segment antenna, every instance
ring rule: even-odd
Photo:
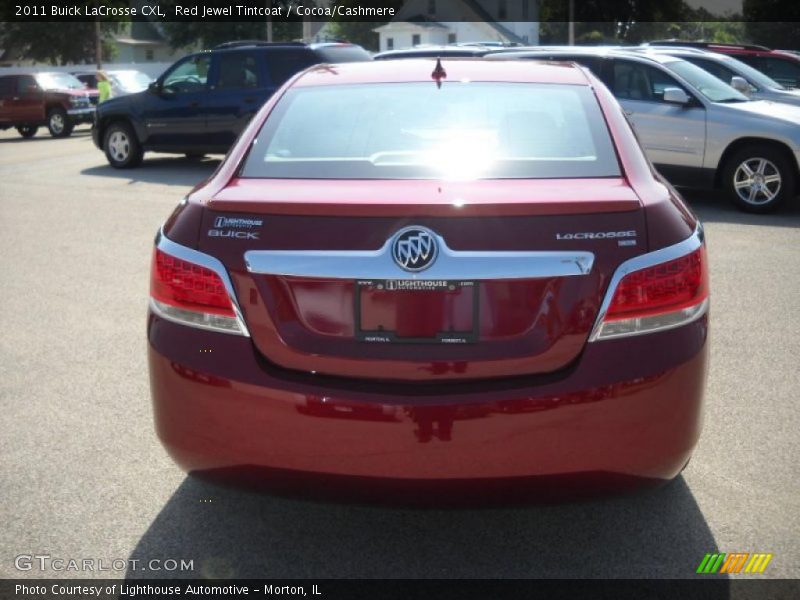
[[[441,89],[442,80],[447,78],[447,74],[444,68],[441,63],[441,59],[437,58],[436,66],[431,74],[432,79],[436,80],[437,88]]]

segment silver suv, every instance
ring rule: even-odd
[[[800,106],[800,90],[787,88],[758,70],[732,56],[693,48],[648,46],[641,49],[645,52],[664,54],[685,60],[700,67],[754,100],[767,100]]]
[[[552,49],[540,48],[492,54],[491,59],[524,59],[574,61],[591,69],[611,90],[632,122],[649,157],[659,171],[673,184],[691,187],[722,187],[738,207],[746,211],[761,213],[773,210],[783,201],[794,196],[800,158],[800,107],[764,101],[752,100],[701,68],[687,61],[661,53],[646,53],[629,50],[579,47]]]

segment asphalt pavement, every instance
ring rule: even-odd
[[[151,249],[155,232],[184,194],[218,165],[218,157],[199,160],[149,154],[139,170],[114,171],[91,142],[88,127],[78,127],[70,139],[52,140],[43,129],[32,140],[22,140],[13,130],[0,133],[0,332],[0,577],[231,577],[578,577],[692,577],[702,557],[709,552],[767,552],[775,555],[763,577],[800,577],[800,251],[800,199],[773,216],[741,214],[716,195],[697,192],[687,195],[706,227],[711,269],[712,299],[711,364],[703,435],[685,474],[666,487],[632,495],[565,504],[483,509],[405,509],[318,503],[225,488],[189,478],[172,463],[154,435],[145,357],[145,317]],[[194,571],[122,569],[79,573],[46,569],[17,570],[15,556],[48,555],[54,559],[136,560],[139,568],[154,560],[192,560]]]

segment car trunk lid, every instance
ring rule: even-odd
[[[396,380],[491,378],[554,372],[574,362],[586,343],[611,275],[620,263],[646,250],[643,212],[636,194],[621,178],[577,180],[500,180],[469,182],[411,181],[317,181],[237,179],[207,203],[199,249],[220,258],[229,270],[255,347],[269,361],[283,368],[357,378]],[[414,271],[418,264],[402,265],[402,241],[412,254],[437,253],[428,268]]]

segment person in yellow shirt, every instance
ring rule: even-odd
[[[97,86],[99,93],[98,103],[102,103],[110,98],[112,94],[112,88],[108,76],[103,71],[99,70],[96,72]]]

